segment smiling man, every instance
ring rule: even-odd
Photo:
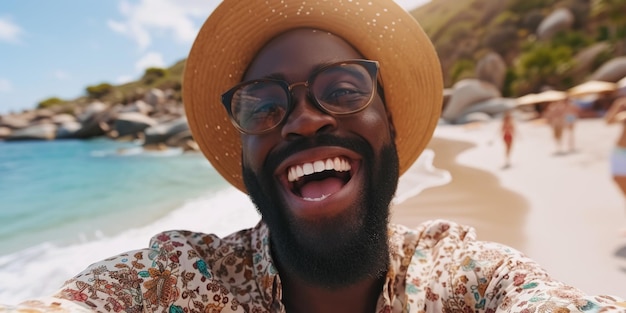
[[[414,19],[390,0],[363,2],[355,0],[323,0],[312,2],[285,0],[225,0],[208,19],[200,32],[187,61],[184,80],[184,101],[191,129],[205,156],[225,179],[251,197],[262,217],[256,226],[222,238],[215,235],[185,231],[168,231],[155,235],[148,248],[129,252],[98,262],[67,282],[54,297],[23,304],[30,309],[89,310],[100,312],[524,312],[626,312],[625,302],[612,296],[589,296],[574,288],[552,279],[540,266],[514,249],[495,243],[477,241],[472,228],[441,220],[427,222],[414,229],[389,223],[389,207],[400,175],[415,161],[431,137],[440,114],[443,87],[439,63],[431,43]]]

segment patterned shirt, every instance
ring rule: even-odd
[[[243,230],[223,238],[214,235],[187,231],[170,231],[161,233],[152,238],[149,248],[128,252],[93,264],[77,276],[71,279],[51,298],[24,302],[16,307],[0,307],[0,312],[16,311],[31,312],[43,311],[66,312],[88,311],[113,312],[286,312],[282,302],[281,280],[271,256],[269,245],[269,229],[261,222],[253,228]],[[377,303],[376,312],[622,312],[626,312],[626,301],[612,296],[589,296],[574,288],[552,279],[539,265],[519,252],[504,245],[476,240],[473,228],[442,220],[437,220],[424,223],[414,229],[390,224],[390,266]]]

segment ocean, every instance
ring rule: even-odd
[[[91,140],[73,140],[14,142],[0,142],[0,294],[0,303],[12,304],[52,293],[67,279],[78,273],[90,264],[115,254],[147,246],[149,239],[158,232],[170,229],[183,229],[213,233],[224,236],[239,229],[255,226],[260,216],[245,194],[230,186],[212,167],[201,153],[184,153],[178,149],[156,152],[145,151],[136,142],[117,142],[102,138]],[[394,201],[400,202],[430,187],[450,182],[450,173],[432,167],[433,151],[427,150],[402,178]]]

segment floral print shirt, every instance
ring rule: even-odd
[[[62,312],[92,311],[107,312],[286,312],[281,300],[281,280],[270,254],[268,227],[261,221],[255,228],[243,230],[223,238],[208,234],[185,231],[167,231],[154,236],[148,248],[121,254],[94,264],[68,282],[51,298],[24,302],[16,307],[0,307],[0,312],[18,311],[29,312],[47,311]],[[626,301],[613,296],[589,296],[574,288],[554,280],[536,263],[510,247],[494,243],[477,241],[472,228],[440,219],[424,223],[414,229],[396,225],[389,225],[391,263],[378,300],[376,312],[626,312]]]

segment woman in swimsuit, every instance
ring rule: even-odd
[[[510,166],[510,158],[511,150],[513,142],[513,138],[515,131],[515,127],[513,121],[512,115],[511,115],[510,111],[505,111],[502,121],[501,132],[505,146],[505,163],[504,167],[507,168]]]

